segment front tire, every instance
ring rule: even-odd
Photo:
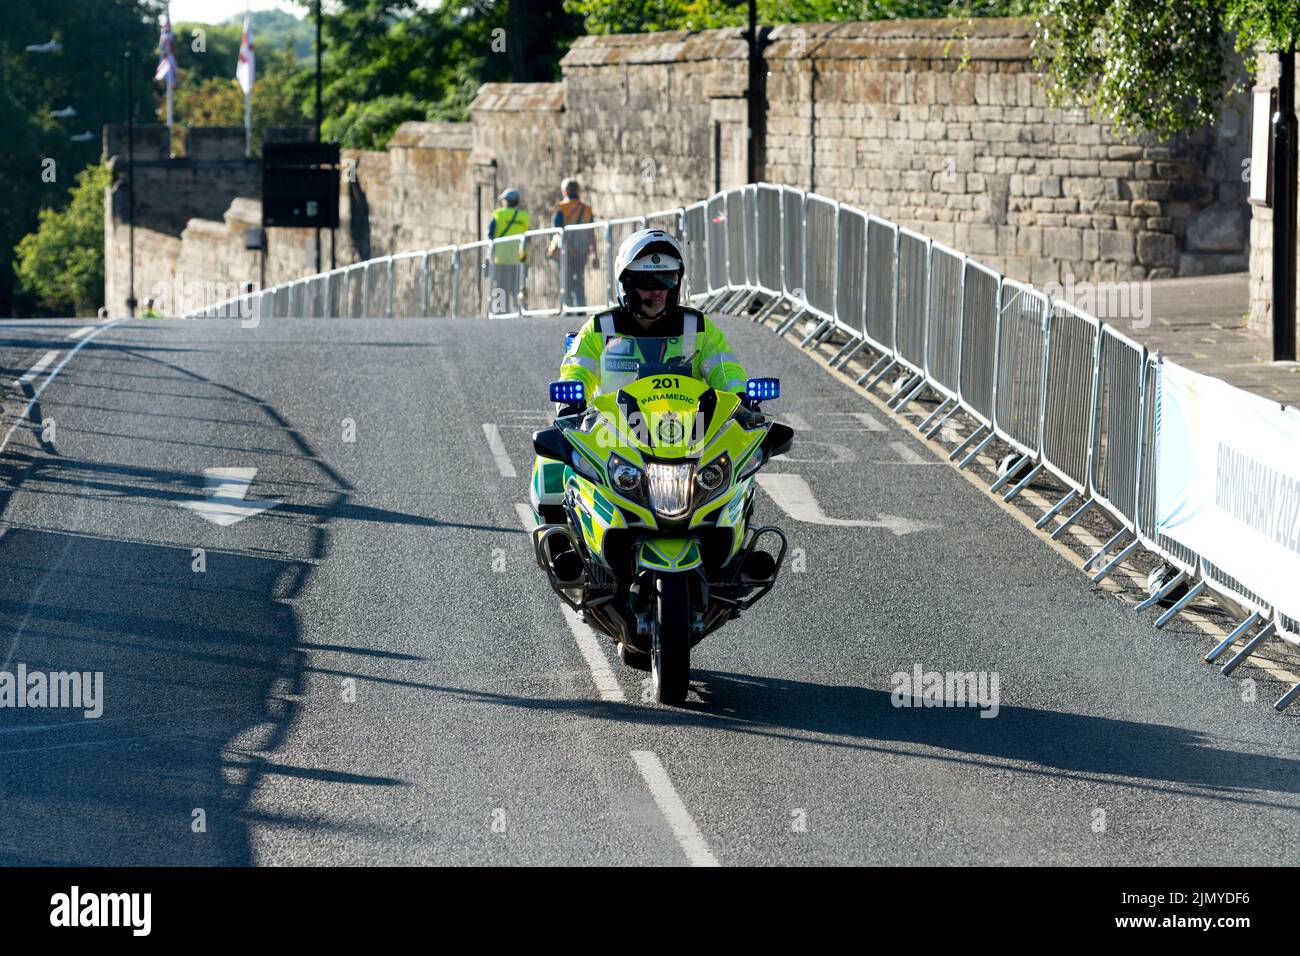
[[[661,576],[657,579],[656,614],[656,626],[652,641],[651,662],[652,679],[656,700],[661,703],[676,706],[684,703],[689,689],[691,618],[689,579],[686,572]]]

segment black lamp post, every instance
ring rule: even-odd
[[[134,115],[132,64],[132,55],[129,49],[124,54],[126,77],[127,105],[127,158],[128,194],[129,273],[128,296],[126,301],[129,317],[135,318],[137,302],[135,295],[134,276],[135,255],[134,226],[135,202],[133,157]]]
[[[1295,51],[1294,46],[1279,53],[1278,109],[1272,120],[1273,145],[1273,360],[1278,361],[1294,361],[1296,357],[1296,282],[1297,260],[1296,232],[1297,224],[1296,198],[1297,180],[1297,122],[1295,114]]]

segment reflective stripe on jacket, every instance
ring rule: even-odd
[[[722,391],[744,392],[748,375],[732,351],[723,332],[704,314],[694,309],[677,308],[679,315],[661,317],[662,328],[648,334],[630,315],[620,310],[605,312],[592,317],[576,335],[561,365],[561,379],[582,381],[588,395],[607,394],[635,380],[637,371],[629,368],[638,339],[667,339],[668,345],[657,361],[668,364],[681,363],[681,372]]]

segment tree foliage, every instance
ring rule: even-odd
[[[92,315],[103,301],[104,285],[103,229],[104,211],[104,194],[111,178],[107,165],[85,167],[76,177],[76,184],[69,192],[70,202],[62,209],[41,209],[38,230],[25,236],[17,245],[15,271],[22,292],[34,298],[40,309],[48,313],[66,315]]]
[[[577,18],[563,12],[562,0],[472,0],[434,5],[416,0],[340,0],[326,8],[323,25],[326,53],[323,69],[324,138],[350,148],[381,148],[399,124],[409,119],[467,120],[469,104],[481,83],[503,81],[548,81],[558,78],[558,60],[581,27]],[[314,71],[306,68],[294,77],[291,88],[308,113],[314,111]]]
[[[944,18],[1025,15],[1032,9],[1032,0],[837,0],[758,0],[756,13],[760,24],[802,23],[919,18]],[[564,0],[566,9],[582,17],[586,32],[596,34],[689,30],[747,25],[747,0],[577,0]]]
[[[152,110],[149,81],[157,50],[159,0],[44,0],[4,4],[3,25],[0,29],[0,199],[0,315],[29,310],[32,303],[21,296],[15,301],[14,247],[21,237],[36,228],[41,208],[60,209],[69,201],[68,189],[77,172],[100,158],[102,125],[126,120],[124,50],[133,50],[137,119],[142,121]],[[44,43],[55,38],[63,49],[48,53],[28,52],[25,47]],[[78,114],[71,118],[54,118],[50,113],[71,106]],[[90,141],[71,141],[71,136],[92,132]]]
[[[1039,67],[1048,75],[1050,99],[1057,105],[1079,104],[1110,120],[1122,133],[1148,132],[1162,138],[1193,130],[1215,120],[1230,87],[1229,68],[1233,42],[1252,68],[1256,48],[1272,51],[1294,49],[1300,34],[1300,4],[1295,0],[1039,0],[1035,54]]]

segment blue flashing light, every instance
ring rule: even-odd
[[[577,338],[578,332],[568,332],[565,337],[565,355],[569,352],[572,346],[573,341]]]
[[[575,380],[567,381],[551,381],[549,388],[550,400],[554,402],[570,404],[585,402],[585,389],[583,383]]]
[[[772,400],[780,397],[780,382],[778,378],[766,377],[762,378],[751,378],[747,380],[746,393],[750,399],[761,401]]]

